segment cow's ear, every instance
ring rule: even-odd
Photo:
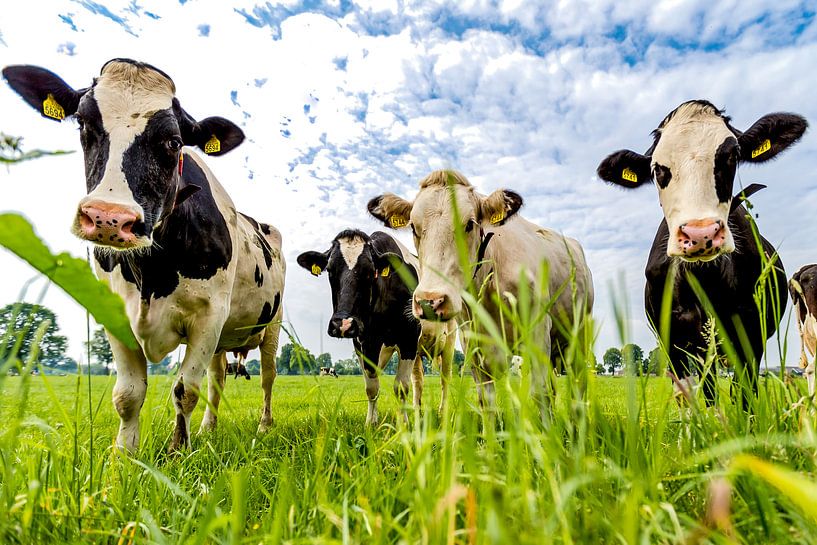
[[[652,181],[651,170],[651,158],[629,150],[619,150],[606,157],[597,168],[597,174],[604,181],[627,188],[637,187]]]
[[[757,163],[764,162],[773,158],[800,139],[808,127],[808,123],[804,117],[791,113],[772,113],[762,117],[757,121],[745,132],[738,137],[741,153],[741,161]]]
[[[319,276],[326,268],[328,261],[328,252],[322,253],[315,251],[308,251],[301,254],[297,257],[297,262],[300,266],[308,271],[315,276]]]
[[[523,203],[522,197],[514,191],[502,189],[498,189],[480,201],[478,222],[483,223],[487,222],[493,225],[501,225],[518,212]]]
[[[59,121],[76,113],[80,99],[86,90],[76,91],[53,72],[40,67],[25,65],[13,65],[5,67],[2,71],[3,76],[14,91],[18,93],[28,104],[41,113],[43,117]]]
[[[178,101],[174,98],[174,107],[177,111],[181,133],[185,145],[198,147],[209,155],[222,155],[234,149],[242,143],[245,137],[243,131],[236,125],[223,117],[210,117],[197,121],[179,106]]]
[[[402,258],[399,254],[392,252],[385,252],[378,254],[376,250],[372,248],[373,261],[376,271],[377,276],[387,277],[396,272],[405,264]]]
[[[386,193],[370,200],[367,206],[367,208],[371,215],[383,222],[385,226],[397,229],[407,226],[410,220],[410,215],[412,207],[412,203],[391,193]]]

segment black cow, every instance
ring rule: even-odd
[[[693,290],[688,277],[696,278],[720,321],[716,332],[722,342],[730,341],[736,352],[739,375],[745,370],[745,377],[755,392],[757,372],[767,338],[775,332],[786,305],[785,272],[773,246],[760,236],[761,248],[756,245],[747,211],[733,195],[733,184],[738,163],[767,161],[797,141],[808,127],[805,119],[795,114],[776,113],[763,116],[744,133],[731,126],[730,119],[708,101],[696,100],[684,103],[670,113],[653,133],[654,143],[644,156],[627,149],[610,154],[598,167],[598,174],[603,180],[628,188],[638,187],[654,179],[658,186],[659,198],[665,217],[656,234],[645,271],[647,279],[645,298],[647,316],[658,332],[669,326],[669,360],[675,377],[684,380],[698,369],[706,351],[705,324],[712,318]],[[672,264],[677,264],[677,274],[673,283],[669,324],[660,324],[662,297]],[[703,394],[709,404],[714,400],[716,383],[714,372],[706,375]],[[766,296],[761,314],[752,297],[759,282],[763,282]],[[762,279],[761,274],[766,260],[773,262],[773,278]],[[750,193],[762,187],[757,185],[746,190]],[[744,396],[744,408],[749,400]]]
[[[140,346],[134,351],[109,335],[118,371],[112,399],[121,420],[116,444],[133,451],[139,445],[139,415],[147,388],[146,359],[160,361],[180,344],[188,345],[172,391],[176,412],[176,427],[170,446],[171,451],[189,444],[189,424],[205,370],[209,374],[209,404],[202,421],[202,429],[215,428],[221,388],[224,384],[227,351],[242,351],[260,346],[264,402],[259,431],[271,425],[270,400],[274,376],[285,269],[278,230],[237,212],[229,196],[197,154],[182,146],[197,146],[210,155],[227,153],[245,139],[241,129],[219,116],[197,121],[181,108],[172,79],[153,66],[126,59],[115,59],[106,63],[90,87],[76,91],[49,70],[32,66],[8,66],[2,71],[10,86],[45,117],[60,121],[71,116],[78,122],[85,161],[87,196],[79,202],[73,227],[74,235],[94,243],[97,275],[124,299],[131,326]]]
[[[801,368],[805,369],[805,374],[807,378],[809,396],[813,398],[815,393],[815,358],[817,358],[817,264],[810,264],[802,267],[795,273],[789,283],[789,287],[796,313],[797,324],[800,337],[800,356],[799,363]]]
[[[414,405],[420,407],[423,386],[422,351],[434,354],[442,352],[443,365],[449,365],[453,354],[454,335],[452,330],[438,351],[433,338],[422,335],[420,324],[411,314],[411,294],[417,279],[418,260],[399,242],[385,233],[376,231],[370,236],[359,230],[344,230],[335,237],[329,250],[324,252],[310,251],[302,253],[297,259],[299,265],[318,277],[324,270],[328,271],[332,295],[333,313],[328,326],[328,335],[339,338],[352,338],[364,373],[368,401],[367,424],[375,424],[378,418],[376,402],[379,394],[379,374],[396,350],[400,354],[394,389],[400,400],[405,402],[409,386],[408,374],[412,373]],[[404,275],[410,280],[411,286],[407,285]]]

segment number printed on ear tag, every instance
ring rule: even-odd
[[[43,103],[43,113],[47,116],[60,121],[65,118],[65,112],[63,108],[55,99],[52,94],[49,93]]]
[[[220,142],[216,136],[212,135],[211,139],[205,144],[204,149],[205,153],[210,154],[219,152],[221,149]]]
[[[496,224],[502,221],[505,217],[505,213],[503,212],[497,212],[491,216],[490,221],[491,224]]]
[[[771,149],[771,144],[769,139],[766,139],[760,146],[751,152],[751,158],[755,158],[760,155],[761,155]]]
[[[624,168],[621,175],[623,179],[633,183],[637,183],[638,179],[636,174],[632,170],[628,168]]]
[[[321,267],[316,264],[313,264],[311,268],[311,272],[314,276],[318,276],[320,275],[322,271]]]
[[[389,218],[390,225],[394,228],[405,227],[403,226],[407,225],[407,221],[401,216],[394,215]]]
[[[390,273],[390,266],[387,266],[383,268],[381,274],[382,277],[388,277]]]

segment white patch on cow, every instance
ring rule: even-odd
[[[715,155],[718,148],[727,138],[734,136],[721,116],[710,106],[697,103],[687,103],[679,107],[669,121],[660,130],[660,138],[652,155],[652,168],[657,164],[669,168],[672,177],[666,188],[659,188],[659,198],[669,229],[668,251],[678,245],[676,234],[680,226],[691,221],[709,219],[719,220],[727,226],[730,202],[720,203],[716,191],[714,172]],[[726,228],[723,251],[730,251],[735,248],[731,232]]]
[[[354,237],[352,238],[347,238],[339,239],[339,243],[342,255],[349,269],[354,269],[358,259],[366,244],[364,240],[358,237]]]
[[[80,202],[80,206],[91,201],[102,201],[106,203],[117,204],[137,212],[140,218],[144,218],[144,212],[129,188],[123,168],[123,156],[133,142],[144,130],[154,112],[171,108],[175,90],[173,82],[154,70],[130,63],[120,62],[111,62],[105,66],[93,89],[93,95],[102,117],[103,128],[108,133],[110,145],[104,173],[98,186]]]

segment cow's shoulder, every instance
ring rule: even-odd
[[[373,248],[380,253],[394,253],[400,256],[404,262],[414,268],[415,276],[419,268],[419,260],[407,247],[394,237],[386,233],[379,231],[374,231],[370,237]]]

